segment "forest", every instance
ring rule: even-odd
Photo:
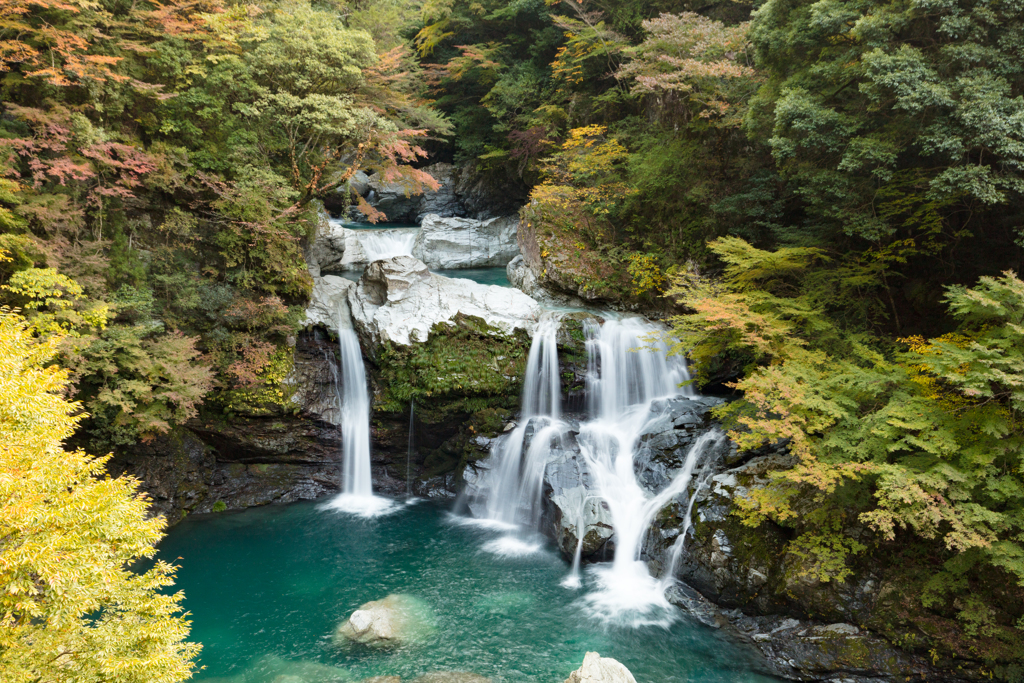
[[[104,457],[199,419],[294,412],[287,382],[295,336],[314,285],[302,254],[313,239],[324,200],[341,195],[372,223],[389,220],[349,187],[357,172],[369,173],[416,193],[439,186],[422,168],[439,161],[470,169],[523,200],[520,217],[543,250],[547,276],[589,301],[652,313],[671,324],[665,339],[696,368],[695,389],[732,397],[716,414],[743,450],[784,442],[798,462],[742,501],[738,519],[752,530],[769,523],[786,530],[786,553],[802,559],[803,580],[841,583],[857,570],[881,565],[894,575],[899,604],[872,626],[895,643],[930,654],[976,660],[997,680],[1024,681],[1024,230],[1024,1],[1012,0],[0,0],[0,463],[0,678],[6,681],[179,681],[191,676],[195,654],[165,562],[138,577],[125,567],[153,555],[161,524],[147,517],[131,478],[103,479]],[[84,524],[75,496],[111,516],[112,522]],[[101,551],[65,529],[76,523]]]

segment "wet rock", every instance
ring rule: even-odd
[[[517,253],[511,261],[509,261],[506,267],[506,274],[511,285],[532,296],[534,292],[538,287],[537,278],[526,264],[522,255]]]
[[[306,259],[315,276],[327,273],[356,269],[366,265],[368,257],[360,239],[360,231],[347,228],[335,223],[325,222],[318,227],[317,234],[306,254]]]
[[[346,620],[339,625],[335,632],[335,643],[342,644],[351,642],[380,648],[393,647],[422,641],[433,629],[433,618],[427,605],[419,599],[406,594],[391,594],[381,600],[365,603]]]
[[[519,253],[516,238],[519,221],[515,215],[482,221],[464,218],[445,218],[435,214],[428,214],[423,217],[413,248],[413,255],[423,261],[428,267],[438,269],[451,269],[505,266]]]
[[[628,669],[615,659],[602,657],[597,652],[588,652],[585,656],[582,666],[571,674],[564,683],[636,683],[635,679]]]
[[[425,480],[418,480],[413,483],[412,490],[415,495],[435,500],[453,500],[457,498],[459,481],[455,472],[450,472],[439,476],[431,477]]]
[[[899,680],[956,681],[961,680],[957,675],[936,670],[924,659],[895,648],[885,640],[848,623],[823,624],[778,616],[754,617],[733,613],[732,623],[744,635],[750,639],[766,658],[773,672],[784,677],[799,681],[842,680],[862,681]]]
[[[152,500],[150,510],[152,514],[165,516],[170,525],[180,521],[185,515],[198,509],[209,496],[214,477],[216,462],[214,451],[192,431],[179,426],[167,434],[159,435],[149,442],[140,443],[127,450],[119,452],[108,465],[108,469],[113,475],[130,474],[142,480],[142,489]]]
[[[412,257],[400,256],[370,264],[356,288],[346,290],[356,329],[372,356],[374,346],[387,342],[404,345],[426,341],[435,325],[448,324],[458,315],[476,317],[505,335],[520,329],[532,334],[541,310],[536,301],[517,290],[503,287],[483,285],[464,279],[451,279],[429,273],[422,262]]]
[[[613,534],[613,530],[611,514],[605,503],[582,486],[578,486],[549,497],[552,505],[556,508],[556,542],[563,553],[572,558],[579,546],[582,558],[588,558],[598,553]],[[582,546],[579,545],[582,532]]]

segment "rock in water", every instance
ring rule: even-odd
[[[583,533],[583,542],[580,550],[582,558],[588,558],[599,552],[614,533],[611,514],[599,497],[591,493],[583,486],[578,486],[551,496],[550,501],[556,509],[556,540],[562,552],[570,558],[574,555],[579,543],[579,534]]]
[[[412,683],[491,683],[490,679],[473,673],[453,671],[445,671],[443,672],[433,672],[425,674],[413,680]]]
[[[571,673],[564,683],[636,683],[635,679],[628,669],[615,659],[601,657],[597,652],[587,652],[581,668]]]
[[[365,603],[335,630],[335,642],[339,644],[354,642],[374,647],[391,647],[409,644],[423,640],[433,629],[433,618],[429,608],[423,601],[410,595],[392,594],[381,600]]]
[[[515,215],[481,221],[463,218],[443,218],[435,214],[427,214],[423,219],[413,247],[413,255],[420,259],[431,268],[450,269],[505,266],[519,254],[517,235],[519,220]]]

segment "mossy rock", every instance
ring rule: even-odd
[[[432,329],[427,341],[406,346],[385,342],[376,351],[377,361],[372,373],[377,387],[374,398],[374,410],[397,413],[406,410],[410,400],[415,400],[419,419],[429,423],[440,422],[453,413],[475,413],[483,410],[511,406],[517,404],[531,340],[523,329],[507,334],[478,317],[459,314],[452,320],[452,324],[438,323]]]

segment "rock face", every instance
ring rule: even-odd
[[[349,292],[355,288],[356,283],[351,280],[339,276],[325,275],[320,277],[313,277],[314,285],[310,302],[305,312],[304,326],[319,326],[336,333],[339,328],[339,316],[349,315]]]
[[[684,581],[667,593],[670,600],[707,625],[723,629],[753,644],[766,658],[773,673],[792,680],[861,682],[906,680],[953,681],[977,680],[978,663],[961,661],[930,662],[924,651],[906,651],[896,647],[871,629],[890,628],[879,615],[879,605],[885,598],[884,580],[864,566],[844,582],[818,582],[801,564],[802,558],[786,551],[787,531],[766,522],[756,529],[746,527],[734,513],[735,499],[768,482],[769,472],[793,466],[796,461],[781,444],[743,453],[731,446],[712,453],[702,477],[696,478],[688,494],[694,495],[693,526],[674,576]],[[682,430],[656,430],[643,438],[635,468],[644,487],[656,489],[686,448]],[[676,499],[657,516],[646,538],[644,556],[656,574],[668,570],[663,561],[677,540],[686,512],[687,496]],[[693,418],[682,413],[672,421],[678,427]]]
[[[415,228],[371,229],[352,229],[326,220],[319,224],[316,237],[306,253],[306,258],[314,277],[322,274],[357,271],[362,269],[375,259],[397,255],[401,253],[410,253],[419,230]]]
[[[514,216],[487,219],[482,221],[463,218],[445,218],[437,214],[424,215],[413,249],[413,254],[431,268],[446,269],[505,266],[518,255],[517,232],[520,220]]]
[[[541,312],[536,301],[515,289],[484,285],[462,279],[453,279],[431,274],[423,263],[414,258],[401,256],[371,263],[355,288],[347,289],[348,299],[356,329],[369,348],[388,342],[403,345],[426,341],[435,326],[449,324],[458,315],[478,318],[488,325],[508,335],[520,329],[532,334]]]
[[[434,628],[433,618],[427,605],[417,598],[403,594],[391,594],[381,600],[365,603],[348,618],[338,626],[335,632],[335,642],[339,644],[350,642],[380,648],[394,647],[422,641]]]
[[[582,665],[578,670],[571,673],[564,683],[636,683],[635,679],[629,670],[622,664],[615,659],[602,657],[597,652],[587,652]]]
[[[442,217],[464,217],[482,220],[516,213],[527,199],[528,189],[520,179],[496,173],[481,172],[473,162],[461,168],[447,163],[438,163],[422,168],[439,182],[440,186],[436,191],[427,190],[422,195],[412,195],[401,185],[384,183],[377,177],[357,173],[344,191],[328,203],[328,208],[336,212],[344,211],[349,207],[348,192],[353,193],[365,198],[370,205],[385,213],[389,222],[419,223],[427,214],[436,214]],[[363,216],[353,208],[352,219],[358,220]]]
[[[314,499],[339,490],[339,419],[334,398],[331,364],[336,344],[313,332],[297,335],[292,370],[281,389],[294,388],[295,392],[286,403],[251,412],[239,410],[229,416],[210,411],[167,434],[118,453],[108,466],[112,475],[132,474],[143,480],[143,488],[153,500],[152,512],[164,515],[172,525],[187,514],[244,508],[258,505]],[[390,481],[381,467],[375,470],[377,490],[402,490],[405,485]]]

